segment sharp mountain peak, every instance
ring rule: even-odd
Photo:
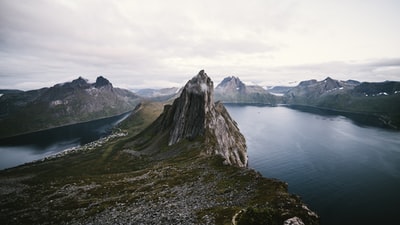
[[[244,136],[240,132],[235,122],[229,115],[222,103],[214,103],[214,93],[213,82],[202,69],[198,74],[188,81],[183,89],[181,94],[178,98],[174,100],[173,104],[165,106],[164,111],[155,122],[161,124],[161,131],[168,132],[168,145],[173,145],[185,139],[189,140],[193,140],[199,137],[203,137],[205,141],[205,146],[204,153],[210,155],[219,155],[223,157],[225,164],[234,165],[241,167],[246,167],[248,162],[246,147]]]
[[[239,77],[231,76],[224,78],[221,82],[217,87],[217,89],[232,88],[244,88],[245,86],[245,84],[241,81]]]
[[[94,85],[97,89],[98,88],[105,86],[108,86],[113,87],[111,83],[110,83],[108,79],[104,78],[103,76],[99,76],[99,78],[98,76]]]

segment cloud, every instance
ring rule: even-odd
[[[362,60],[358,61],[335,61],[322,63],[306,64],[302,64],[291,66],[285,66],[269,68],[264,74],[264,77],[254,77],[255,80],[264,84],[263,85],[296,83],[303,80],[312,79],[322,80],[329,76],[335,79],[344,80],[352,79],[360,81],[377,82],[381,82],[387,80],[400,81],[400,58],[393,58],[389,59]]]
[[[74,1],[70,0],[46,0],[24,1],[2,0],[0,6],[0,88],[33,88],[37,88],[44,84],[61,82],[81,76],[93,79],[100,74],[106,76],[117,86],[141,86],[154,84],[158,86],[182,83],[202,69],[220,79],[224,76],[234,74],[250,81],[264,81],[306,79],[323,74],[342,73],[348,75],[362,76],[366,79],[377,77],[384,79],[396,78],[397,65],[384,67],[378,63],[393,63],[399,56],[400,48],[398,42],[400,37],[398,29],[398,4],[385,0],[376,6],[356,0],[336,3],[330,3],[328,7],[318,1],[229,0],[211,1],[178,0],[164,1],[157,0],[139,1],[123,0],[119,1],[93,0]],[[362,63],[358,62],[371,58],[384,59]],[[358,63],[347,63],[356,59]],[[339,11],[343,12],[340,16],[335,13]],[[351,16],[357,13],[357,19]]]

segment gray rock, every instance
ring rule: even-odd
[[[213,82],[202,69],[198,75],[189,80],[182,91],[180,97],[175,100],[171,106],[166,106],[161,117],[162,130],[169,131],[168,145],[173,145],[184,139],[192,140],[199,136],[204,136],[207,148],[203,151],[209,155],[219,155],[223,157],[225,164],[234,165],[241,167],[246,167],[248,163],[248,158],[244,136],[240,132],[235,121],[232,119],[222,103],[214,103],[214,91]]]
[[[296,217],[292,217],[292,218],[285,220],[283,225],[304,225],[303,221],[300,218]]]

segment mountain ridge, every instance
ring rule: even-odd
[[[85,79],[80,77],[70,82],[55,85],[51,87],[28,91],[7,93],[0,96],[0,137],[13,136],[18,134],[36,131],[75,123],[84,122],[96,119],[118,115],[131,110],[140,102],[140,98],[128,90],[114,88],[108,80],[101,76],[94,83],[90,83]]]
[[[338,112],[340,114],[352,118],[356,118],[356,120],[366,124],[393,129],[400,129],[400,82],[390,81],[392,82],[377,82],[373,83],[367,82],[360,82],[352,80],[342,81],[335,80],[331,78],[326,78],[325,80],[319,81],[313,80],[301,82],[298,86],[292,88],[285,93],[282,103],[287,104],[290,106],[311,107]]]
[[[249,94],[248,90],[254,86],[246,86],[238,77],[230,76],[225,78],[215,89],[217,99],[225,103],[236,104],[252,104],[285,105],[292,108],[305,110],[311,112],[318,110],[326,111],[331,114],[336,112],[336,114],[345,116],[357,122],[357,123],[397,130],[400,129],[400,97],[400,82],[393,81],[377,82],[361,82],[354,80],[338,80],[328,77],[320,81],[315,79],[300,81],[297,86],[290,87],[282,86],[266,88],[265,92],[272,95],[264,98],[260,86],[255,86],[257,91]]]
[[[172,145],[177,143],[183,139],[193,139],[199,136],[205,136],[205,141],[211,146],[204,152],[207,154],[215,154],[220,155],[225,159],[225,163],[230,165],[234,164],[240,167],[246,167],[248,163],[244,136],[240,133],[236,123],[231,118],[222,103],[214,103],[214,93],[213,82],[202,69],[198,75],[192,78],[184,87],[180,96],[175,100],[171,106],[166,106],[162,115],[159,121],[161,124],[161,129],[165,131],[170,131],[169,136],[168,145]]]
[[[138,105],[131,116],[123,122],[117,132],[123,133],[107,140],[81,147],[68,154],[21,166],[16,168],[0,171],[0,206],[2,210],[0,220],[7,224],[205,224],[270,224],[277,225],[293,223],[315,225],[319,224],[319,217],[306,206],[298,196],[289,194],[287,184],[278,180],[265,178],[255,171],[246,167],[247,157],[236,155],[232,145],[244,144],[240,132],[221,103],[214,103],[212,93],[212,82],[203,70],[198,75],[189,80],[186,87],[172,105],[165,105],[162,111],[162,104],[145,102]],[[225,139],[233,139],[234,143],[228,141],[224,144]]]

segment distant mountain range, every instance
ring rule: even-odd
[[[253,85],[245,85],[238,77],[233,76],[227,77],[215,88],[215,100],[220,101],[224,103],[235,103],[258,104],[267,104],[274,105],[278,102],[277,97],[269,93],[263,88],[261,86]]]
[[[296,86],[268,86],[264,88],[257,85],[246,85],[238,77],[230,76],[223,79],[215,88],[215,101],[220,101],[224,103],[237,104],[250,104],[273,105],[283,104],[290,107],[304,110],[317,109],[346,116],[357,120],[362,123],[396,129],[400,129],[400,82],[390,81],[372,83],[353,80],[342,81],[333,79],[329,77],[321,81],[314,80],[316,79],[302,81]],[[138,94],[146,97],[151,100],[163,100],[176,98],[177,94],[172,92],[178,89],[159,89],[161,90],[148,89],[137,91]]]
[[[67,83],[57,84],[52,87],[29,91],[9,90],[0,90],[0,137],[10,136],[55,127],[107,117],[114,116],[134,109],[136,105],[140,102],[140,97],[129,91],[124,89],[116,88],[105,78],[101,76],[97,78],[95,83],[90,83],[82,77]]]
[[[147,88],[143,89],[133,90],[134,93],[143,98],[147,99],[151,101],[155,101],[160,102],[167,101],[174,98],[178,97],[181,90],[182,89],[175,87],[171,87],[173,88],[167,88],[155,89]]]
[[[171,102],[180,95],[182,89],[176,88],[152,89],[145,89],[135,90],[135,93],[125,89],[115,88],[106,78],[99,76],[93,84],[81,77],[68,83],[57,84],[52,87],[29,91],[11,90],[0,90],[0,138],[45,129],[117,115],[134,109],[137,104],[143,100],[161,102]],[[255,104],[274,105],[283,104],[298,109],[313,108],[338,112],[344,116],[362,115],[364,121],[370,122],[374,120],[374,125],[400,129],[400,82],[389,81],[377,83],[359,82],[354,80],[340,81],[329,77],[322,81],[312,80],[303,81],[293,87],[282,86],[268,87],[264,88],[257,85],[246,85],[237,77],[232,76],[224,78],[214,89],[214,99],[223,103],[240,104]]]
[[[28,164],[12,169],[0,171],[0,206],[1,210],[0,219],[3,224],[177,224],[302,224],[315,225],[320,224],[319,216],[305,205],[298,196],[288,192],[288,184],[278,180],[265,178],[259,173],[247,167],[248,161],[246,142],[237,125],[221,102],[214,102],[212,79],[202,70],[188,82],[171,105],[145,101],[137,107],[129,118],[123,121],[120,127],[122,135],[113,134],[110,139],[77,148],[74,152]]]
[[[288,185],[275,179],[263,178],[259,173],[247,168],[248,162],[246,140],[222,103],[285,105],[299,109],[312,108],[331,111],[347,116],[355,114],[373,117],[390,127],[400,128],[400,82],[362,83],[353,80],[341,81],[330,78],[321,81],[313,80],[303,81],[294,87],[275,87],[266,89],[256,85],[246,85],[236,77],[227,77],[214,89],[213,83],[204,71],[200,71],[182,89],[140,90],[135,94],[127,90],[116,88],[104,77],[98,77],[95,83],[89,83],[81,77],[71,82],[31,91],[0,90],[0,137],[111,116],[135,109],[132,115],[120,125],[122,135],[104,142],[81,147],[75,152],[6,170],[0,172],[0,180],[6,190],[0,193],[2,213],[0,219],[6,224],[20,224],[27,221],[37,224],[56,222],[62,224],[116,224],[152,224],[161,221],[166,224],[211,224],[319,224],[319,217],[305,206],[299,197],[288,193]],[[165,98],[170,104],[149,101]]]
[[[357,114],[367,116],[364,120],[378,120],[374,123],[397,129],[400,129],[400,82],[389,81],[377,83],[373,83],[365,82],[361,83],[353,80],[343,81],[339,81],[328,77],[322,81],[311,80],[299,82],[300,84],[292,88],[285,93],[282,103],[288,104],[292,106],[306,106],[335,111],[339,112],[345,115]]]
[[[318,101],[325,96],[334,94],[343,93],[347,91],[352,89],[361,83],[357,81],[341,81],[335,80],[329,77],[322,81],[312,80],[303,81],[299,83],[296,87],[291,88],[285,93],[286,101],[287,102],[310,104],[314,104],[317,100]]]
[[[189,80],[182,90],[179,96],[173,101],[172,105],[165,105],[163,112],[157,120],[147,128],[146,133],[132,143],[136,150],[145,144],[147,136],[152,139],[149,143],[151,143],[149,151],[154,151],[156,144],[166,145],[158,143],[158,139],[153,136],[167,136],[168,147],[174,145],[184,140],[197,140],[199,137],[204,138],[205,145],[201,148],[204,154],[209,155],[220,155],[224,160],[225,164],[234,165],[241,167],[247,167],[247,157],[246,146],[244,136],[240,133],[236,124],[231,118],[222,103],[215,103],[213,83],[203,69],[198,74],[198,75]],[[160,139],[164,142],[166,140]]]

